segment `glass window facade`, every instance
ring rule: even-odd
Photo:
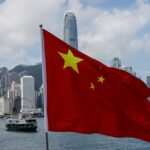
[[[77,26],[76,19],[75,15],[71,12],[67,12],[69,13],[66,13],[64,21],[64,41],[73,47],[77,49],[78,47],[77,32]]]

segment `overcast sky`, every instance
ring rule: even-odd
[[[0,0],[0,26],[1,24],[0,33],[0,67],[6,66],[10,69],[19,64],[34,64],[41,61],[41,39],[39,27],[39,24],[43,24],[43,27],[63,40],[63,24],[65,12],[72,11],[76,15],[78,30],[79,50],[101,61],[107,65],[109,65],[113,57],[120,57],[123,66],[132,66],[134,71],[145,80],[146,75],[150,72],[150,0],[43,0],[45,1],[37,0]]]

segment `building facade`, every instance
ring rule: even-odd
[[[11,101],[9,99],[2,97],[0,97],[0,114],[2,115],[6,114],[10,114],[12,109],[11,106]]]
[[[42,84],[39,90],[39,92],[37,102],[37,108],[41,108],[43,112],[44,110],[44,95],[43,88],[43,84]]]
[[[75,15],[71,12],[67,12],[65,15],[64,22],[64,41],[73,47],[77,49],[78,49],[78,45],[77,34],[77,26],[76,19]]]
[[[17,108],[20,108],[20,102],[17,100],[20,99],[21,95],[21,89],[20,84],[16,83],[17,82],[12,82],[11,85],[10,89],[7,91],[7,98],[12,100],[12,103],[13,111],[16,111]]]
[[[0,96],[6,96],[7,92],[7,91],[9,88],[9,75],[8,68],[4,67],[0,68]]]
[[[114,57],[111,62],[111,67],[120,68],[121,68],[121,61],[118,57]]]
[[[12,82],[20,83],[20,78],[19,73],[15,72],[11,72],[10,74],[9,72],[9,85],[10,87]]]
[[[150,88],[150,76],[149,74],[146,78],[146,83],[149,88]]]
[[[21,78],[21,112],[29,111],[30,110],[34,108],[35,102],[35,85],[33,76],[24,76],[22,77]]]

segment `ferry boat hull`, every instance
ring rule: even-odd
[[[9,131],[24,131],[35,132],[37,130],[37,126],[35,125],[19,124],[15,125],[17,124],[6,124],[6,129]]]

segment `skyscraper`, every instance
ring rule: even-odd
[[[121,61],[118,57],[114,57],[111,62],[111,67],[114,67],[125,71],[135,76],[136,76],[136,72],[134,72],[131,66],[121,66]],[[139,76],[138,78],[140,78]]]
[[[64,23],[64,41],[73,47],[77,49],[78,47],[77,32],[77,26],[76,19],[75,15],[71,12],[67,12],[65,16]]]
[[[121,66],[121,61],[118,57],[114,57],[111,62],[111,66],[116,68],[120,68]]]
[[[8,88],[9,88],[9,73],[7,68],[5,67],[1,68],[0,69],[0,95],[2,96],[6,96]]]
[[[35,98],[35,91],[34,82],[34,78],[31,76],[25,76],[21,77],[21,111],[29,111],[27,110],[32,109],[34,108]]]
[[[20,84],[16,83],[17,82],[13,82],[11,83],[11,87],[7,92],[7,98],[12,100],[12,108],[16,107],[15,106],[15,102],[18,97],[20,98],[21,95]],[[20,105],[20,104],[19,103],[19,105]]]
[[[148,75],[146,81],[148,87],[150,88],[150,75]]]

